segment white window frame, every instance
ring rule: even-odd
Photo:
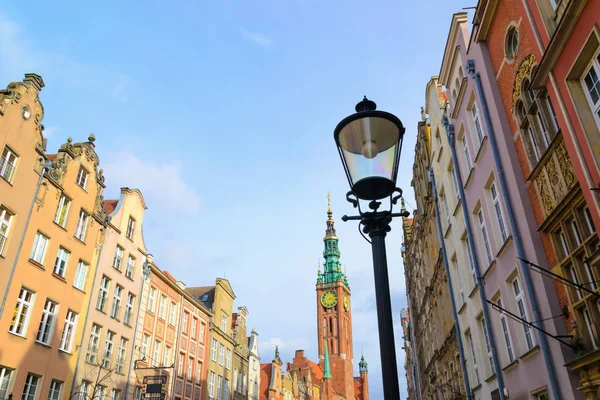
[[[119,316],[121,307],[121,300],[124,289],[122,286],[116,284],[115,289],[113,295],[113,302],[111,310],[111,317],[119,320]]]
[[[155,367],[160,366],[161,358],[162,347],[162,343],[160,340],[156,339],[155,340],[153,351],[152,363]]]
[[[149,354],[148,352],[150,336],[149,335],[144,333],[142,338],[142,342],[140,352],[141,350],[142,357],[146,356]]]
[[[208,395],[210,398],[214,398],[215,393],[215,373],[211,371],[209,375],[208,390]]]
[[[486,136],[486,134],[481,122],[482,122],[476,100],[475,99],[472,106],[470,111],[471,115],[471,119],[475,130],[478,141],[478,146],[481,146],[483,140]]]
[[[69,258],[71,253],[67,250],[61,246],[60,246],[56,257],[54,266],[53,273],[60,276],[64,278],[65,276]]]
[[[213,338],[212,340],[211,349],[211,360],[215,362],[217,361],[217,347],[218,343],[216,339]]]
[[[13,215],[5,208],[0,206],[0,255],[2,255],[8,241],[8,236],[10,232],[10,229],[13,218]]]
[[[472,158],[471,157],[469,148],[466,134],[464,134],[462,140],[463,144],[463,148],[465,156],[465,163],[466,169],[465,173],[466,173],[465,179],[467,178],[473,166]]]
[[[197,361],[196,367],[195,380],[196,384],[200,385],[201,383],[201,375],[202,363],[199,361]]]
[[[126,237],[129,239],[133,239],[133,237],[135,230],[135,223],[136,223],[135,219],[130,216],[129,217],[126,230]]]
[[[190,357],[188,357],[187,370],[186,377],[188,381],[192,381],[193,377],[193,373],[194,359]]]
[[[578,273],[576,270],[576,266],[571,264],[565,266],[566,271],[571,281],[581,286],[581,282],[579,278]],[[583,292],[579,287],[575,287],[575,291],[577,295],[577,299],[573,299],[574,301],[572,302],[576,302],[582,299],[583,299],[584,295]]]
[[[202,322],[200,322],[200,326],[199,341],[200,343],[204,343],[204,338],[205,324]]]
[[[222,400],[223,388],[223,377],[220,375],[218,375],[217,380],[217,397],[216,395],[217,400]]]
[[[79,388],[79,393],[78,400],[89,400],[88,396],[90,391],[91,386],[91,382],[87,381],[82,381],[82,382]],[[94,400],[96,399],[91,399]]]
[[[482,238],[484,246],[485,254],[488,261],[488,265],[492,263],[493,257],[490,244],[484,217],[482,209],[480,209],[477,214],[478,221],[480,226],[480,231]]]
[[[547,105],[548,110],[550,114],[551,120],[554,126],[555,132],[558,132],[560,129],[558,122],[558,118],[551,100],[549,94],[546,94],[545,100]]]
[[[165,347],[163,358],[164,361],[163,362],[164,366],[170,366],[171,364],[171,347],[167,345]]]
[[[116,247],[115,254],[113,260],[113,265],[112,263],[113,268],[119,271],[121,270],[121,264],[124,252],[124,248],[118,245]]]
[[[46,236],[39,232],[36,232],[32,249],[30,254],[30,258],[41,265],[43,265],[47,249],[49,245],[50,238]]]
[[[542,152],[537,139],[533,126],[530,121],[528,124],[526,128],[527,134],[529,136],[529,140],[533,151],[536,163],[540,160]]]
[[[515,302],[520,318],[530,323],[530,320],[528,314],[527,306],[525,302],[523,290],[518,277],[516,277],[511,284],[515,298]],[[535,339],[532,331],[530,326],[526,324],[521,324],[523,331],[524,338],[527,351],[529,351],[535,347]]]
[[[598,84],[600,84],[600,52],[596,52],[596,53],[585,70],[586,71],[582,76],[580,80],[581,86],[590,107],[597,126],[600,130],[600,116],[598,115],[600,112],[600,96],[595,104],[591,97],[587,86],[585,82],[585,79],[590,72],[594,70]]]
[[[490,368],[492,375],[496,374],[493,358],[491,346],[488,334],[487,329],[486,323],[484,318],[480,318],[480,327],[482,331],[484,338],[484,343]]]
[[[191,338],[196,339],[196,335],[197,325],[198,320],[196,318],[192,317],[191,334],[190,332]]]
[[[228,379],[226,378],[224,378],[223,395],[224,400],[229,400],[229,387],[230,383]]]
[[[477,277],[474,260],[473,259],[471,251],[471,245],[467,236],[464,240],[465,244],[465,248],[469,262],[473,285],[477,287]]]
[[[176,303],[172,302],[170,303],[169,316],[169,321],[168,321],[170,325],[175,326],[176,318],[176,307],[177,307]]]
[[[224,364],[225,351],[225,347],[224,345],[220,343],[219,346],[219,365],[223,366]]]
[[[151,286],[150,288],[148,300],[147,311],[153,313],[154,315],[155,302],[157,291],[157,289],[156,288]]]
[[[167,296],[163,294],[160,296],[159,305],[159,310],[158,317],[163,320],[165,320],[166,316],[166,310]]]
[[[111,331],[107,331],[104,348],[102,355],[102,367],[107,369],[111,368],[112,359],[114,347],[114,341],[116,337],[116,333]]]
[[[495,212],[499,232],[503,244],[505,243],[509,236],[505,218],[504,219],[503,207],[496,184],[495,182],[490,185],[490,193]]]
[[[49,400],[60,400],[61,391],[62,391],[63,382],[53,379],[49,388],[48,399]]]
[[[187,335],[188,324],[189,318],[189,313],[186,311],[184,311],[182,321],[182,332]]]
[[[462,281],[459,269],[458,262],[456,256],[451,259],[451,262],[454,270],[456,271],[456,275],[460,297],[461,302],[459,306],[465,303],[464,291],[463,288]]]
[[[59,349],[67,353],[71,353],[78,320],[78,314],[75,312],[69,309],[65,318],[63,330],[61,337]]]
[[[14,151],[7,146],[5,146],[2,153],[0,157],[0,176],[8,182],[12,182],[18,161],[19,157]]]
[[[177,377],[183,377],[184,371],[184,359],[185,357],[183,353],[180,353],[178,359]]]
[[[76,178],[76,184],[85,190],[86,188],[89,172],[82,166],[81,165]]]
[[[126,277],[133,280],[134,276],[136,258],[129,254],[128,257],[127,265],[126,269],[125,274]]]
[[[21,287],[18,299],[16,304],[14,313],[9,332],[17,335],[25,337],[28,327],[31,314],[35,299],[35,292],[29,290],[24,287]]]
[[[225,365],[226,369],[230,370],[231,366],[231,351],[228,347],[226,350],[225,363]]]
[[[121,390],[117,389],[112,389],[111,393],[111,397],[110,400],[120,400]]]
[[[90,333],[90,338],[88,343],[88,347],[86,357],[86,362],[91,364],[95,364],[97,360],[97,357],[99,349],[99,345],[101,334],[102,328],[98,325],[94,323],[91,328]]]
[[[477,386],[482,383],[481,382],[477,360],[473,340],[471,333],[472,332],[467,332],[466,337],[467,335],[467,341],[469,344],[471,352],[473,369],[475,374],[476,382],[476,386]]]
[[[459,183],[456,175],[457,171],[454,166],[453,166],[450,171],[451,176],[452,174],[453,183],[456,197],[457,205],[460,200],[460,192]]]
[[[582,312],[584,321],[586,325],[590,339],[593,349],[598,349],[598,342],[593,330],[591,317],[589,311],[587,307],[583,307]]]
[[[58,225],[64,228],[66,224],[71,203],[71,200],[63,194],[62,194],[59,200],[57,208],[54,219],[54,222]]]
[[[101,279],[100,287],[99,288],[97,300],[96,309],[102,312],[105,312],[107,302],[108,298],[108,293],[110,289],[110,279],[104,275],[103,275]]]
[[[228,317],[226,315],[222,315],[221,322],[221,330],[226,333],[227,331],[227,323]]]
[[[42,314],[38,331],[36,338],[36,342],[44,344],[49,345],[52,339],[53,333],[58,311],[58,303],[55,302],[47,298],[45,304]]]
[[[85,239],[87,231],[87,227],[89,219],[89,215],[82,209],[81,208],[80,213],[78,219],[74,236],[79,240],[85,243]]]
[[[129,326],[131,325],[131,320],[133,315],[133,311],[135,304],[135,296],[133,293],[129,292],[127,298],[127,302],[125,306],[124,323]]]
[[[73,287],[74,287],[82,291],[84,290],[85,283],[89,266],[88,264],[82,261],[81,260],[78,264],[74,280]]]
[[[0,366],[0,398],[2,399],[6,399],[11,385],[11,381],[13,370],[3,366]]]
[[[39,376],[28,373],[26,380],[24,384],[21,400],[35,400],[40,378]]]
[[[542,113],[540,108],[538,106],[538,109],[536,113],[532,118],[536,119],[539,126],[546,149],[549,145],[551,140],[550,138],[550,134],[545,122],[544,121]]]
[[[508,321],[505,314],[500,311],[499,317],[501,322],[502,334],[506,348],[509,364],[514,362],[515,358],[509,326]],[[501,300],[502,299],[498,299],[497,304],[499,307],[503,307]]]

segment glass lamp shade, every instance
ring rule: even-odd
[[[347,117],[339,123],[334,132],[334,136],[351,189],[359,199],[368,200],[377,200],[390,196],[395,189],[400,153],[405,129],[399,119],[392,114],[386,112],[374,110],[374,102],[370,110],[360,111]]]

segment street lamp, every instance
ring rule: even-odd
[[[374,272],[384,396],[386,400],[400,400],[394,338],[393,323],[385,244],[385,236],[390,230],[390,223],[393,217],[402,216],[410,216],[408,212],[392,213],[393,206],[402,195],[402,191],[396,187],[398,168],[405,128],[397,117],[389,113],[376,110],[376,103],[365,98],[355,106],[356,113],[342,120],[334,130],[334,137],[351,190],[347,193],[346,198],[360,214],[356,216],[343,216],[342,221],[359,220],[359,226],[363,225],[362,231],[371,238]],[[389,210],[380,210],[381,200],[390,199]],[[369,211],[362,211],[359,200],[368,201]]]

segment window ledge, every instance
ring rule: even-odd
[[[515,368],[518,364],[518,359],[516,359],[501,369],[505,372],[507,372]]]
[[[492,374],[492,375],[486,378],[485,377],[485,381],[486,383],[490,383],[492,381],[496,379],[496,374]]]
[[[59,224],[55,221],[53,221],[54,225],[55,225],[61,229],[66,232],[67,230],[67,229]]]
[[[72,351],[68,351],[63,349],[58,348],[59,352],[69,355],[73,356],[71,355],[73,355]]]
[[[45,271],[45,267],[41,264],[33,259],[29,258],[28,261],[33,265],[37,267],[43,271]]]
[[[80,292],[85,294],[86,292],[84,290],[77,287],[73,285],[72,287],[77,290],[80,291]]]
[[[494,259],[486,268],[483,272],[483,274],[482,278],[485,279],[491,274],[493,270],[496,265],[496,259]]]
[[[468,296],[468,297],[472,299],[474,295],[477,291],[478,289],[478,285],[475,285],[474,287]]]
[[[66,279],[62,276],[54,272],[52,272],[52,276],[57,279],[63,282],[63,283],[67,283]]]
[[[475,158],[473,162],[478,163],[482,155],[485,145],[488,140],[488,135],[486,134],[483,138],[480,145]]]
[[[532,349],[521,355],[520,358],[525,361],[526,360],[532,357],[540,351],[539,346],[540,345],[535,345]]]
[[[86,245],[85,241],[81,239],[74,235],[74,238],[81,243],[85,245]]]
[[[460,306],[458,310],[458,314],[461,314],[464,309],[466,309],[466,302],[463,302],[461,306]]]
[[[46,348],[51,348],[51,345],[50,345],[46,343],[40,342],[42,341],[35,340],[35,342],[36,344]]]
[[[27,337],[24,335],[13,332],[12,333],[9,329],[9,332],[10,334],[26,340],[27,340]]]
[[[481,389],[482,385],[480,382],[479,384],[471,389],[473,392],[478,390]]]
[[[467,189],[468,185],[469,187],[471,180],[472,182],[472,177],[474,174],[475,167],[473,165],[470,169],[466,179],[464,183],[464,187],[462,188]]]
[[[496,258],[501,258],[502,256],[506,251],[512,242],[513,240],[513,236],[511,235],[509,235],[502,246],[501,247],[496,256]]]
[[[7,179],[3,177],[5,176],[0,176],[0,178],[3,178],[0,181],[6,182],[8,184],[12,187],[14,187],[14,186],[10,181],[6,180]]]

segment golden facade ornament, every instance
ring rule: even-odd
[[[573,171],[573,166],[567,152],[564,141],[560,141],[562,142],[557,146],[556,151],[558,162],[559,168],[562,172],[563,177],[568,191],[575,185],[576,181],[575,175]]]
[[[530,54],[521,62],[518,68],[516,76],[514,81],[512,97],[513,99],[512,103],[511,112],[513,112],[516,102],[521,94],[521,90],[522,82],[525,76],[528,75],[532,68],[536,62],[536,57],[532,54]]]

